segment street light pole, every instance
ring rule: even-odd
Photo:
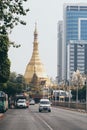
[[[86,85],[85,83],[86,87],[86,98],[85,105],[85,109],[87,112],[87,75],[85,73],[85,81]]]
[[[86,112],[87,110],[87,76],[86,78]]]
[[[69,82],[69,105],[71,101],[71,97],[70,88],[70,79]]]
[[[76,103],[78,103],[78,85],[77,83],[77,88],[76,99]]]

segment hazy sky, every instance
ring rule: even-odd
[[[21,47],[17,49],[10,47],[9,52],[9,57],[11,61],[11,72],[15,72],[18,74],[22,74],[24,75],[26,67],[29,62],[32,55],[33,47],[33,43],[34,37],[33,35],[35,26],[35,22],[37,22],[38,37],[39,45],[39,52],[40,58],[45,67],[46,71],[48,76],[51,77],[55,78],[57,75],[57,25],[58,21],[63,19],[63,4],[66,3],[71,3],[76,2],[74,3],[82,2],[86,2],[87,0],[28,0],[27,4],[25,6],[29,8],[30,10],[30,11],[26,17],[24,17],[24,18],[27,23],[27,25],[25,26],[19,25],[16,27],[15,27],[10,36],[10,38],[11,40],[17,42],[15,43],[21,44]]]

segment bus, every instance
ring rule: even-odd
[[[54,100],[67,101],[69,100],[69,96],[70,96],[70,99],[72,97],[71,92],[70,90],[70,92],[62,90],[53,90],[53,98]],[[70,94],[71,95],[69,95],[69,94]]]
[[[4,113],[4,111],[5,113],[8,108],[8,96],[5,92],[1,91],[0,92],[0,112]]]

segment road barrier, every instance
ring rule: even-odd
[[[55,106],[53,105],[58,106],[65,107],[69,108],[78,109],[86,110],[86,103],[82,103],[70,102],[72,103],[66,102],[62,102],[56,101],[52,101],[52,105]]]

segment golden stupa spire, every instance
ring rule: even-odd
[[[35,27],[34,36],[34,42],[37,42],[38,36],[37,27],[37,23],[35,23]]]
[[[29,83],[30,83],[32,79],[34,74],[37,76],[38,80],[39,80],[43,79],[48,80],[48,78],[43,64],[40,59],[39,55],[38,44],[38,36],[37,27],[37,23],[35,23],[34,36],[33,46],[33,50],[31,58],[26,68],[26,70],[24,76],[26,82]]]
[[[39,55],[38,44],[38,38],[37,27],[37,23],[35,23],[34,37],[33,47],[33,51],[31,61],[29,61],[34,63],[34,68],[36,71],[36,64],[37,60],[40,61]]]

